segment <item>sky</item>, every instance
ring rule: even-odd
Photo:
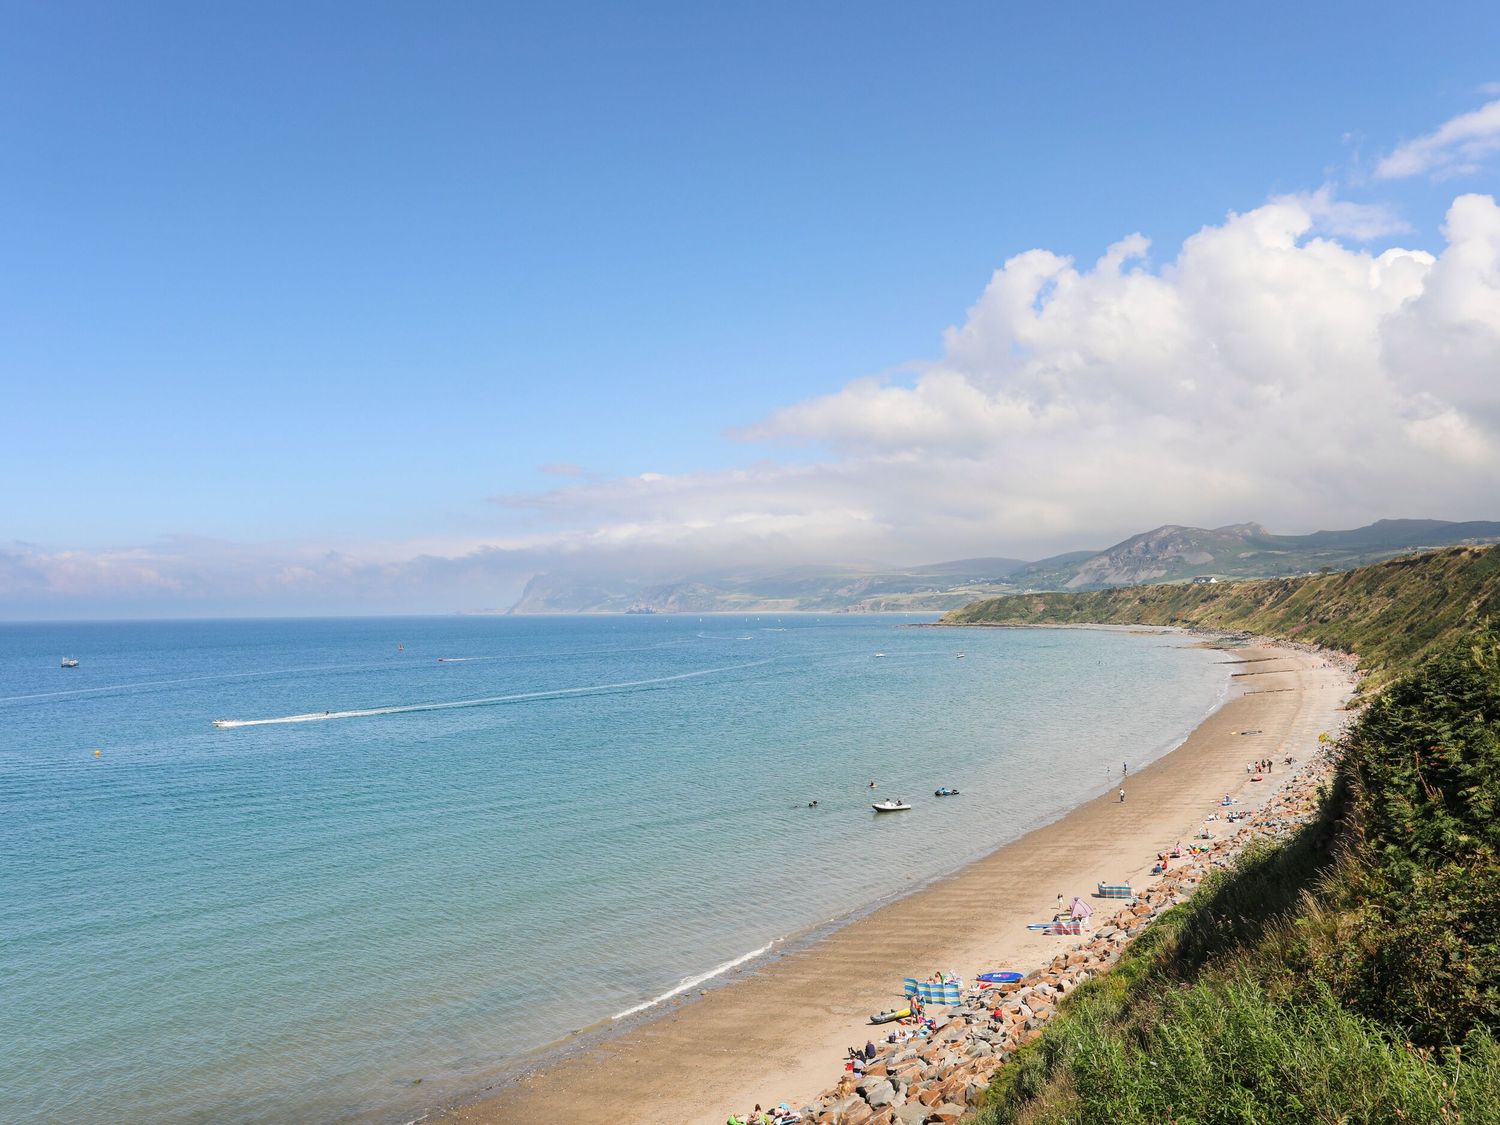
[[[1483,4],[1165,5],[816,4],[100,4],[0,3],[0,619],[241,614],[441,612],[508,605],[533,573],[564,567],[668,576],[727,562],[895,564],[1100,547],[1164,522],[1210,526],[1252,520],[1288,534],[1394,517],[1500,519],[1500,8]]]

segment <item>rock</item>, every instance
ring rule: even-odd
[[[874,1116],[874,1112],[867,1104],[860,1100],[856,1101],[839,1114],[837,1118],[839,1125],[868,1125]]]
[[[959,1121],[964,1115],[966,1111],[963,1107],[950,1103],[945,1103],[930,1110],[926,1120],[930,1123],[946,1123]]]
[[[866,1102],[873,1107],[880,1107],[888,1105],[894,1101],[896,1092],[892,1083],[883,1078],[868,1079],[858,1087]]]
[[[896,1109],[894,1113],[894,1121],[900,1125],[924,1125],[928,1111],[928,1106],[915,1103],[909,1103]]]

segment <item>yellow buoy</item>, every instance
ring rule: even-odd
[[[97,759],[101,756],[102,752],[101,750],[97,749],[94,751],[94,755]]]

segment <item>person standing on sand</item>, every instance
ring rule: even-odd
[[[1118,797],[1120,803],[1124,803],[1126,799],[1126,793],[1123,787],[1119,790]]]

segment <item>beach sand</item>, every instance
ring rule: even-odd
[[[838,1081],[845,1049],[873,1037],[868,1015],[899,1003],[901,978],[953,971],[967,978],[987,969],[1035,969],[1071,940],[1032,933],[1025,924],[1052,918],[1058,894],[1089,896],[1099,881],[1146,884],[1156,854],[1189,841],[1226,792],[1237,796],[1240,810],[1257,808],[1291,772],[1280,764],[1285,755],[1310,758],[1320,732],[1341,730],[1352,681],[1346,669],[1320,655],[1264,646],[1226,650],[1225,660],[1254,661],[1234,668],[1238,693],[1199,726],[1178,749],[1128,777],[1123,805],[1113,790],[906,898],[891,902],[806,947],[760,963],[747,975],[496,1088],[476,1102],[431,1115],[428,1120],[473,1123],[679,1123],[715,1125],[757,1103],[802,1105]],[[1251,783],[1244,764],[1265,757],[1277,764],[1265,782]],[[1233,829],[1216,823],[1221,838]]]

